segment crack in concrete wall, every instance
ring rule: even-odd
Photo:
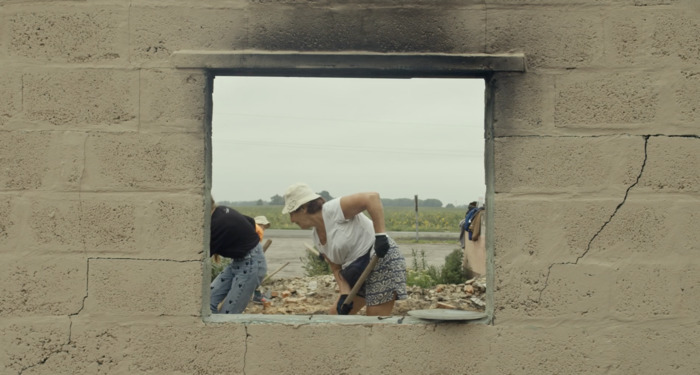
[[[244,347],[243,366],[242,371],[244,375],[246,374],[247,353],[248,351],[248,339],[251,335],[248,332],[248,324],[244,324],[245,334]]]
[[[582,254],[578,256],[574,262],[560,262],[551,264],[547,269],[547,275],[544,281],[544,285],[539,293],[537,303],[541,302],[543,293],[548,286],[549,277],[550,277],[553,266],[564,265],[576,265],[590,250],[593,242],[613,219],[622,206],[624,205],[632,188],[638,184],[644,171],[647,161],[648,155],[647,151],[649,138],[653,135],[643,135],[644,141],[644,158],[638,175],[636,179],[626,190],[622,201],[618,204],[613,212],[608,219],[603,224],[599,230],[595,233],[589,241],[585,250]]]
[[[71,344],[71,339],[72,321],[70,321],[69,326],[69,331],[68,338],[67,342],[63,344],[61,348],[50,352],[43,358],[38,361],[38,362],[23,368],[18,371],[18,375],[22,374],[26,371],[38,366],[45,364],[52,356],[61,353],[71,354],[63,348],[66,346]]]
[[[64,353],[70,356],[70,352],[64,348],[72,344],[72,333],[73,317],[77,316],[85,309],[85,302],[89,295],[89,285],[90,263],[91,260],[125,260],[162,261],[179,263],[198,262],[202,262],[199,260],[183,260],[161,259],[139,258],[100,257],[90,257],[86,259],[86,275],[85,294],[82,299],[81,306],[76,312],[68,314],[67,316],[69,320],[68,335],[66,342],[58,349],[52,351],[35,363],[27,366],[19,370],[17,374],[21,375],[26,371],[44,364],[54,355]],[[247,324],[246,326],[246,348],[245,352],[247,353],[247,340],[250,335],[247,332]],[[244,372],[245,375],[245,355],[244,357]]]
[[[39,366],[43,364],[54,354],[61,352],[62,351],[56,351],[58,352],[53,352],[48,355],[44,358],[42,358],[39,362],[29,366],[23,368],[18,371],[18,375],[20,375],[24,373],[24,372],[33,368]]]
[[[70,345],[72,341],[72,328],[73,322],[72,318],[80,314],[83,310],[85,306],[85,302],[88,297],[89,291],[89,274],[90,260],[95,258],[88,258],[86,261],[86,275],[85,294],[82,299],[81,306],[77,312],[69,314],[67,316],[69,320],[68,336],[64,346]],[[63,353],[69,354],[67,350],[60,349],[52,352],[34,364],[21,369],[18,372],[20,375],[26,371],[30,369],[44,364],[52,356],[56,354]]]

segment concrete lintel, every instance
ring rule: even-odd
[[[525,56],[521,54],[442,54],[406,53],[337,52],[241,51],[207,51],[184,50],[173,53],[171,60],[177,68],[197,68],[214,70],[216,74],[230,75],[319,76],[354,77],[358,76],[381,77],[478,77],[495,72],[524,72],[526,68]]]

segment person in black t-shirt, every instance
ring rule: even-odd
[[[244,311],[255,290],[261,283],[267,271],[267,266],[258,234],[256,233],[254,220],[229,207],[216,206],[212,197],[211,236],[210,241],[210,256],[214,256],[214,260],[218,261],[219,257],[232,258],[231,262],[212,282],[210,286],[210,308],[212,313],[240,314]],[[221,311],[217,308],[222,302]]]

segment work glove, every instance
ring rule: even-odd
[[[353,302],[348,303],[347,305],[343,305],[343,304],[348,296],[347,294],[341,294],[336,307],[336,308],[338,315],[348,315],[352,309],[353,305]]]
[[[380,233],[375,235],[375,242],[374,249],[376,254],[379,258],[383,258],[387,253],[390,247],[388,237],[385,233]]]

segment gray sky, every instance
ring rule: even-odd
[[[214,81],[213,108],[213,181],[212,194],[215,199],[231,201],[268,200],[276,194],[283,195],[287,186],[297,182],[306,182],[317,192],[326,190],[334,197],[365,191],[378,191],[383,198],[412,198],[417,194],[420,199],[436,198],[447,204],[468,204],[485,196],[484,166],[484,83],[482,79],[380,79],[260,77],[218,77]]]

